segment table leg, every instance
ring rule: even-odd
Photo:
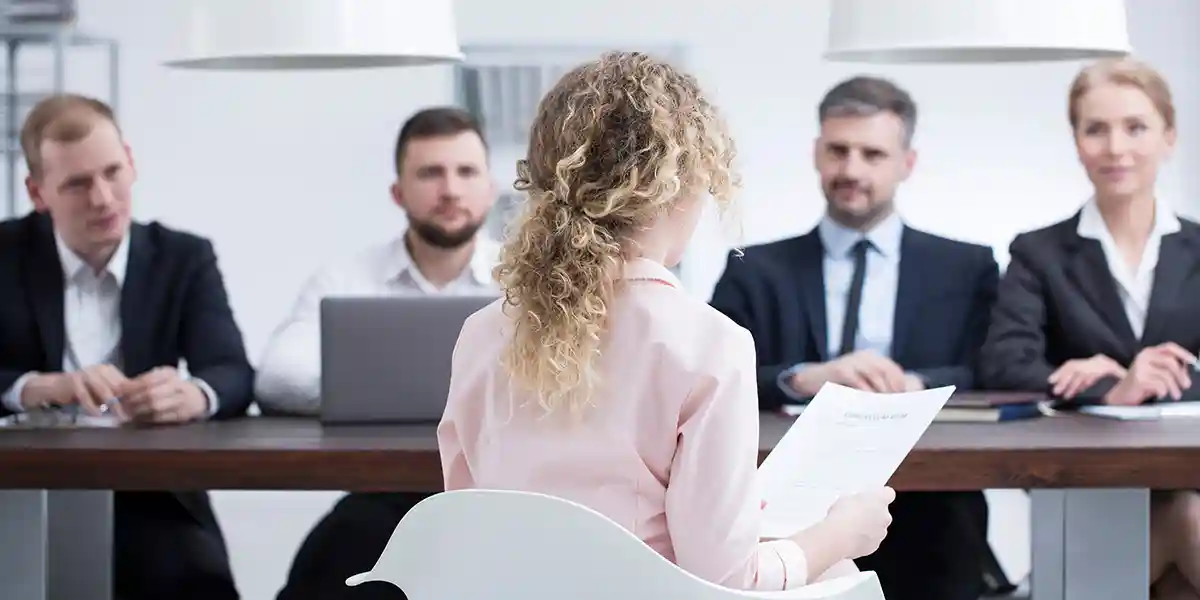
[[[33,600],[76,600],[80,598],[107,600],[111,597],[112,579],[112,492],[100,490],[0,490],[0,580],[0,598],[17,598]]]
[[[27,598],[31,600],[42,600],[46,598],[45,546],[46,538],[46,493],[42,491],[20,490],[0,490],[0,548],[0,598]]]
[[[1145,489],[1072,489],[1068,490],[1035,490],[1031,492],[1033,533],[1031,592],[1035,600],[1145,600],[1149,598],[1149,491]]]

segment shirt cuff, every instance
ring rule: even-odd
[[[758,588],[764,590],[783,590],[799,588],[807,584],[808,576],[808,567],[807,558],[803,550],[794,540],[782,539],[759,544],[760,560]]]
[[[28,382],[37,373],[33,372],[28,372],[23,375],[5,392],[0,400],[4,408],[14,413],[24,413],[24,408],[21,401],[23,389]]]
[[[196,378],[190,378],[187,380],[198,386],[204,394],[207,400],[207,411],[205,417],[210,418],[215,415],[219,408],[219,398],[214,390],[203,380]]]
[[[797,373],[812,365],[809,363],[800,363],[784,370],[777,376],[777,385],[790,399],[803,402],[811,398],[799,393],[790,386],[790,379]]]
[[[905,375],[909,376],[914,377],[921,382],[924,387],[929,388],[930,386],[929,378],[922,374],[914,371],[905,371]]]

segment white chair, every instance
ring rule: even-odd
[[[741,598],[856,600],[885,600],[874,572],[865,572],[780,592],[752,592],[723,588],[691,575],[667,560],[619,525],[597,512],[573,502],[540,494],[506,491],[466,490],[441,493],[420,502],[399,523],[372,571],[349,578],[346,585],[354,586],[370,581],[386,581],[402,589],[410,600],[508,599],[537,600],[661,600],[668,597],[691,600],[729,600]]]

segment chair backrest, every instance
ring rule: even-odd
[[[535,493],[489,490],[464,490],[437,494],[419,503],[401,520],[372,571],[347,579],[348,586],[371,581],[387,581],[403,590],[410,600],[441,600],[449,598],[521,598],[525,600],[586,600],[687,598],[691,600],[726,600],[734,598],[820,598],[832,600],[884,600],[874,573],[864,573],[773,595],[727,589],[699,579],[671,563],[625,529],[596,511],[566,500]]]

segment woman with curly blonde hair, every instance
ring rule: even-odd
[[[505,297],[467,319],[455,350],[448,403],[438,432],[446,489],[480,488],[534,491],[570,499],[607,515],[681,567],[711,582],[742,589],[785,589],[801,585],[874,550],[886,532],[891,490],[848,497],[837,503],[823,522],[788,539],[759,541],[761,511],[755,483],[759,439],[754,344],[748,332],[684,291],[669,268],[677,264],[694,232],[708,193],[722,210],[730,206],[737,179],[733,166],[734,145],[717,110],[692,77],[642,53],[609,53],[566,74],[541,102],[531,130],[527,159],[519,162],[517,186],[529,197],[505,244],[496,273]]]

